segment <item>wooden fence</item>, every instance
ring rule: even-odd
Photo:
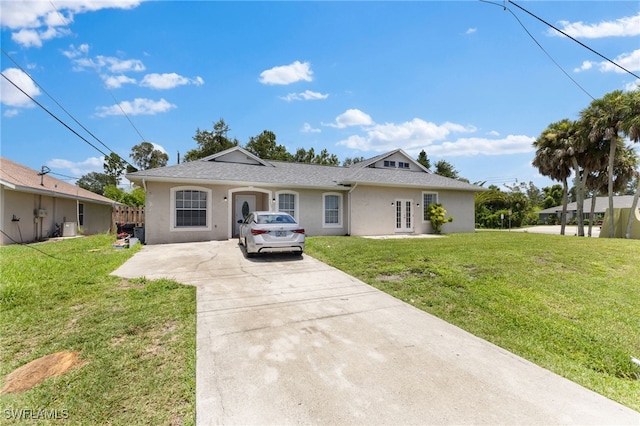
[[[112,224],[123,222],[128,223],[133,223],[137,226],[144,226],[144,207],[118,206],[114,206],[112,212]]]

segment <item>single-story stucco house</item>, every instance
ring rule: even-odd
[[[562,205],[538,211],[539,221],[541,223],[546,223],[552,218],[560,219],[562,211]],[[609,200],[608,196],[597,196],[594,212],[594,219],[600,218],[604,217],[606,211],[609,207]],[[613,199],[615,209],[626,208],[632,207],[633,195],[624,195],[622,196],[614,196]],[[577,202],[572,202],[567,204],[567,219],[568,221],[577,217]],[[583,215],[585,219],[589,218],[591,210],[592,198],[588,198],[584,200],[583,207]]]
[[[0,158],[0,244],[4,245],[37,241],[53,236],[56,230],[56,223],[60,228],[61,236],[88,235],[108,232],[111,228],[112,209],[117,202],[51,176],[47,173],[37,171],[4,158]]]
[[[128,179],[146,190],[145,223],[145,240],[147,244],[171,243],[229,239],[237,236],[239,220],[243,219],[243,211],[253,210],[284,211],[293,215],[311,236],[326,235],[352,235],[357,236],[432,233],[430,223],[425,216],[427,205],[440,202],[455,221],[444,225],[443,232],[475,232],[474,195],[485,188],[434,174],[399,149],[346,167],[262,160],[241,147],[234,147],[202,159],[171,166],[135,172],[125,175]]]

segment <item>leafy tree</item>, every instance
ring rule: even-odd
[[[640,142],[640,89],[636,89],[635,91],[629,92],[625,95],[626,116],[623,118],[621,127],[623,132],[632,142],[636,143]],[[636,188],[631,208],[632,213],[637,209],[640,195],[640,179],[636,179],[637,181]],[[633,215],[629,215],[625,233],[625,238],[631,238],[631,234],[633,219]]]
[[[348,157],[343,160],[342,166],[348,167],[349,166],[356,164],[360,162],[365,161],[365,158],[361,156],[362,157],[354,157],[352,158]]]
[[[149,142],[143,142],[132,147],[132,151],[130,155],[134,163],[138,166],[140,170],[145,170],[154,168],[165,167],[167,164],[169,159],[169,155],[155,148],[153,144]]]
[[[293,156],[293,161],[302,163],[313,164],[329,165],[336,166],[340,164],[338,157],[334,154],[329,154],[327,150],[323,149],[319,154],[315,154],[314,148],[310,148],[308,151],[303,148],[298,148]]]
[[[315,156],[312,162],[313,164],[317,164],[335,166],[339,165],[339,161],[338,157],[334,154],[329,154],[327,149],[323,149],[319,154]]]
[[[315,156],[315,153],[314,148],[310,148],[308,151],[303,148],[298,148],[295,153],[293,157],[293,161],[296,162],[301,163],[305,163],[309,164],[312,163]]]
[[[293,156],[289,153],[283,145],[277,145],[275,133],[265,130],[262,133],[255,137],[251,137],[248,143],[246,144],[245,149],[262,159],[268,160],[291,161],[293,160]]]
[[[114,185],[109,185],[105,187],[105,191],[104,196],[115,201],[119,202],[128,206],[144,206],[145,202],[145,192],[143,188],[139,187],[134,188],[130,193]]]
[[[627,119],[625,108],[625,97],[623,91],[617,90],[616,91],[606,94],[600,99],[593,100],[589,106],[581,112],[581,120],[585,128],[589,130],[589,138],[592,142],[600,140],[606,141],[609,145],[608,166],[608,184],[609,210],[613,213],[614,179],[614,169],[615,155],[621,130],[622,121]],[[609,237],[613,239],[614,233],[614,219],[613,215],[609,215],[610,220],[609,225]]]
[[[430,161],[427,156],[427,155],[423,148],[419,154],[417,161],[426,168],[429,169],[431,169],[431,165]]]
[[[233,147],[239,144],[237,139],[230,140],[227,136],[230,129],[222,117],[218,122],[213,125],[213,130],[209,131],[197,129],[196,134],[193,138],[198,143],[198,148],[187,151],[184,157],[184,161],[191,161],[209,156]]]
[[[555,184],[549,187],[545,187],[542,189],[543,195],[544,200],[542,205],[543,209],[545,209],[560,205],[562,204],[563,196],[563,189],[562,185]]]
[[[567,149],[567,145],[562,137],[560,137],[552,125],[543,131],[533,144],[536,149],[535,156],[532,165],[538,169],[543,176],[547,176],[553,180],[562,182],[563,188],[563,195],[561,221],[561,233],[563,236],[565,232],[568,198],[568,179],[571,174],[570,155]]]
[[[112,152],[109,156],[105,157],[103,166],[105,171],[105,174],[112,178],[116,185],[120,184],[121,177],[123,173],[127,167],[127,162],[121,158],[118,154]]]
[[[452,164],[444,160],[439,160],[435,165],[435,174],[446,177],[454,179],[459,179],[459,175],[457,171]]]
[[[115,180],[110,176],[104,173],[95,172],[91,172],[87,174],[82,176],[76,183],[76,185],[82,188],[90,191],[100,195],[104,195],[104,190],[107,185],[115,185]]]

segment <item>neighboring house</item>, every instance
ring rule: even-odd
[[[251,210],[284,211],[291,214],[299,221],[309,235],[355,235],[420,234],[433,232],[426,216],[426,209],[430,203],[441,203],[455,220],[444,225],[444,232],[475,232],[474,195],[485,188],[433,174],[401,150],[395,150],[348,167],[341,167],[263,160],[240,147],[234,147],[225,151],[191,162],[127,174],[129,180],[144,187],[146,191],[145,224],[145,242],[151,244],[230,239],[238,235],[238,220],[243,220],[243,212]]]
[[[561,205],[538,211],[539,219],[539,223],[547,223],[552,218],[561,219],[562,205]],[[605,217],[604,215],[609,206],[609,200],[608,196],[603,196],[599,197],[596,197],[596,204],[594,212],[594,219]],[[632,207],[633,195],[626,195],[624,196],[613,196],[614,205],[615,209]],[[573,202],[567,204],[567,222],[577,217],[577,202]],[[585,219],[588,219],[591,211],[592,198],[588,198],[584,200],[583,207],[583,214]]]
[[[53,236],[56,230],[56,224],[60,226],[61,236],[71,236],[80,233],[87,235],[106,232],[111,229],[112,208],[116,202],[107,198],[11,161],[0,157],[0,207],[1,245],[31,242],[40,240]]]

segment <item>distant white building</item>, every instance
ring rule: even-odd
[[[540,224],[548,222],[550,218],[555,217],[560,218],[562,213],[562,205],[542,210],[538,212]],[[609,206],[609,199],[606,195],[600,197],[596,197],[596,204],[594,212],[595,217],[603,217]],[[614,208],[630,208],[632,205],[633,195],[626,195],[622,196],[614,196]],[[567,221],[574,219],[577,215],[577,202],[573,202],[567,204]],[[588,220],[591,210],[592,199],[588,198],[584,200],[583,209],[584,218]]]

